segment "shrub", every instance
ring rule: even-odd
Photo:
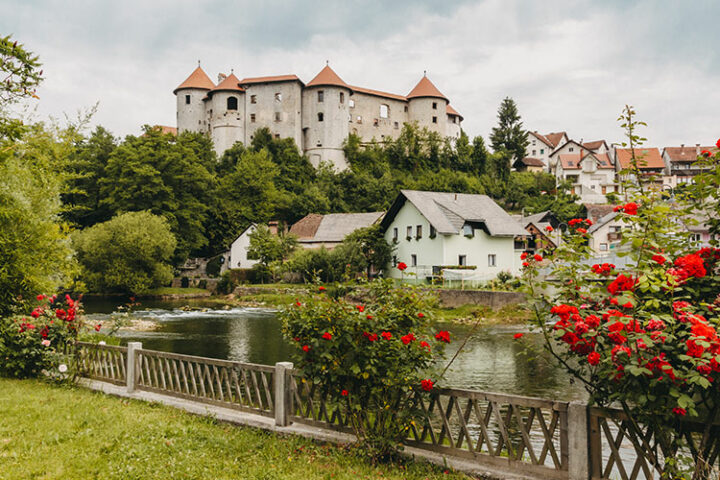
[[[372,452],[375,458],[382,459],[392,456],[407,433],[411,424],[420,414],[417,407],[419,398],[434,389],[433,381],[428,378],[428,371],[449,340],[449,333],[435,331],[427,313],[432,299],[427,294],[411,288],[393,288],[391,280],[378,280],[371,283],[369,299],[365,305],[356,305],[345,300],[340,295],[333,299],[323,287],[304,303],[298,302],[282,311],[283,332],[296,346],[297,367],[302,371],[305,380],[314,385],[334,402],[343,404],[347,408],[352,427],[360,442]]]
[[[92,292],[101,292],[140,293],[166,285],[172,280],[172,269],[169,263],[175,249],[176,242],[165,219],[147,212],[130,212],[118,216],[108,221],[94,226],[77,233],[73,237],[73,244],[77,252],[77,256],[82,268],[83,279]]]
[[[206,265],[206,274],[210,277],[219,277],[221,268],[224,257],[221,255],[217,255],[208,261]]]

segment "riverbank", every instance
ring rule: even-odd
[[[316,443],[296,436],[281,436],[250,428],[232,426],[156,404],[120,399],[91,392],[80,388],[58,387],[34,380],[23,381],[0,379],[0,459],[4,478],[12,480],[41,478],[48,479],[86,478],[121,479],[133,478],[152,479],[182,478],[313,479],[346,479],[369,478],[412,479],[469,478],[459,473],[444,473],[444,469],[426,463],[410,462],[406,464],[374,467],[345,448]]]

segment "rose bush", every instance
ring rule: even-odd
[[[641,183],[633,192],[636,200],[614,208],[626,227],[622,232],[621,255],[630,255],[631,261],[624,267],[591,261],[594,253],[588,244],[589,237],[582,219],[569,222],[561,245],[544,259],[551,262],[543,272],[535,260],[527,257],[523,280],[535,300],[536,324],[546,338],[546,347],[573,376],[584,384],[594,402],[602,406],[619,405],[631,420],[631,431],[636,448],[666,478],[678,478],[684,474],[706,479],[708,469],[705,460],[719,440],[710,435],[712,422],[717,422],[720,409],[720,339],[718,335],[720,299],[720,249],[714,247],[696,248],[682,224],[700,209],[718,214],[717,199],[697,196],[697,187],[689,187],[687,195],[669,200]],[[701,443],[690,471],[684,471],[676,457],[689,431],[682,417],[695,417],[706,426],[699,438]],[[648,425],[660,450],[649,448],[639,424]],[[714,167],[717,171],[720,158],[718,153],[714,158]],[[548,278],[552,279],[553,288],[549,290]],[[636,169],[637,179],[643,175]]]
[[[316,295],[295,303],[281,312],[284,334],[297,346],[296,367],[301,370],[304,380],[312,384],[335,405],[341,404],[349,416],[351,425],[359,440],[375,459],[384,459],[394,455],[419,413],[418,400],[433,391],[436,380],[428,373],[451,339],[448,331],[436,331],[433,327],[429,312],[433,299],[415,288],[393,288],[392,280],[378,280],[369,284],[369,291],[365,302],[361,305],[339,297],[333,298],[319,288]]]

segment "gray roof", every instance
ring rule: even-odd
[[[617,217],[618,213],[613,211],[609,213],[602,217],[596,222],[588,229],[588,233],[592,234],[600,228]]]
[[[324,215],[313,238],[306,239],[302,239],[301,242],[340,242],[348,235],[358,229],[368,227],[372,225],[384,215],[384,212],[371,212],[369,213],[360,213],[330,214]]]
[[[529,233],[504,210],[486,195],[402,190],[401,194],[417,208],[420,212],[437,231],[442,234],[460,234],[465,222],[478,222],[484,224],[491,236],[525,236]]]

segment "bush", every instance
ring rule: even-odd
[[[297,347],[297,366],[302,372],[305,380],[313,384],[334,402],[346,405],[353,430],[362,444],[379,460],[393,455],[406,435],[411,424],[420,414],[417,401],[433,389],[433,381],[426,377],[437,355],[441,355],[449,338],[449,333],[435,331],[427,313],[432,300],[427,294],[411,288],[393,288],[391,280],[379,280],[371,283],[369,301],[364,305],[356,305],[344,300],[342,295],[332,296],[321,286],[319,293],[304,303],[298,302],[281,312],[284,333]]]
[[[223,255],[217,255],[208,261],[206,265],[206,275],[210,277],[219,277],[221,268],[224,257]]]
[[[165,219],[147,212],[130,212],[118,216],[108,221],[94,226],[77,233],[72,238],[82,270],[83,279],[91,291],[101,293],[117,292],[122,293],[142,293],[151,289],[167,285],[172,279],[172,269],[169,263],[175,249],[176,242]]]

